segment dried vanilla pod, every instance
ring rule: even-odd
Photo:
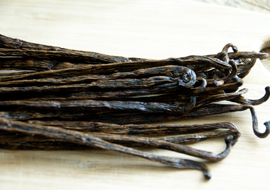
[[[17,58],[11,59],[12,58],[6,59],[1,59],[0,57],[0,69],[10,69],[15,68],[18,70],[38,70],[36,71],[43,70],[50,70],[50,69],[55,63],[55,61],[45,60],[26,59],[21,58]]]
[[[0,106],[4,109],[8,109],[10,108],[15,109],[20,108],[18,109],[49,110],[63,110],[74,111],[78,110],[83,111],[112,111],[110,110],[116,111],[120,111],[138,113],[136,112],[145,113],[162,113],[162,112],[174,114],[179,114],[184,113],[193,108],[196,103],[196,97],[190,97],[190,103],[175,105],[153,102],[145,102],[131,101],[127,102],[123,101],[109,101],[89,100],[67,101],[1,101]]]
[[[98,89],[90,91],[65,91],[64,93],[58,92],[60,93],[55,93],[54,91],[50,91],[39,93],[38,92],[34,93],[33,92],[29,93],[21,93],[21,96],[17,96],[17,93],[5,93],[1,94],[1,97],[3,101],[8,100],[23,100],[21,99],[30,100],[84,100],[99,99],[106,100],[121,99],[124,97],[142,96],[153,95],[164,93],[171,93],[175,92],[179,90],[183,91],[184,89],[180,86],[179,86],[177,81],[175,82],[162,84],[147,88],[147,89],[107,89],[107,92],[102,89]]]
[[[42,93],[46,92],[73,91],[73,92],[86,90],[85,91],[95,90],[99,89],[100,90],[123,89],[141,89],[151,87],[153,87],[157,85],[169,83],[174,84],[175,82],[177,86],[179,86],[190,85],[181,82],[181,79],[177,78],[173,78],[165,76],[156,76],[154,77],[145,78],[139,79],[126,79],[104,80],[100,80],[89,83],[71,84],[66,85],[48,86],[44,86],[38,87],[40,86],[12,87],[0,87],[0,90],[2,94],[9,93],[16,93],[20,92],[24,93],[37,92]]]
[[[107,113],[105,112],[90,112],[88,111],[87,113],[81,112],[76,112],[76,113],[68,111],[56,111],[32,110],[27,110],[21,109],[23,110],[17,109],[12,109],[8,110],[5,110],[0,112],[0,117],[4,117],[8,119],[17,120],[22,120],[20,121],[35,119],[41,119],[46,120],[50,119],[69,120],[86,120],[87,118],[96,117],[97,117],[102,114]]]
[[[35,150],[72,150],[77,149],[82,150],[88,149],[94,147],[90,147],[67,142],[63,140],[59,139],[48,138],[37,135],[34,136],[16,132],[17,133],[11,132],[3,132],[3,130],[0,134],[1,139],[0,142],[0,148],[17,150],[16,149],[22,150],[20,149]],[[213,138],[225,137],[232,136],[236,138],[232,143],[233,146],[236,143],[237,139],[240,135],[239,131],[225,130],[227,131],[219,130],[221,131],[216,131],[204,133],[193,134],[164,137],[157,138],[157,140],[167,141],[168,142],[180,144],[189,144],[198,143],[198,142]],[[126,146],[139,147],[143,146],[144,147],[149,147],[150,145],[124,141],[118,143]],[[102,135],[105,136],[105,134]]]
[[[106,123],[80,122],[66,122],[52,121],[54,122],[38,121],[32,120],[27,123],[33,124],[58,127],[67,129],[89,133],[91,131],[99,131],[90,134],[104,139],[104,138],[111,142],[117,142],[129,146],[157,146],[148,141],[153,141],[153,143],[159,143],[154,140],[160,140],[172,143],[183,144],[189,144],[212,138],[232,136],[235,137],[231,144],[234,145],[240,135],[237,127],[233,124],[228,122],[220,123],[215,123],[199,125],[186,125],[182,126],[174,125],[175,126],[167,125],[118,125]],[[35,136],[22,133],[16,133],[1,131],[0,134],[0,147],[4,148],[3,144],[10,146],[13,145],[15,150],[17,145],[21,147],[29,148],[44,149],[44,142],[50,143],[51,146],[56,143],[55,149],[59,149],[59,143],[63,142],[63,140],[59,139],[46,138],[35,134]],[[197,134],[185,135],[181,135],[170,137],[160,137],[148,139],[143,138],[138,140],[134,139],[129,139],[127,135],[137,135],[141,136],[148,135],[161,135],[178,134],[179,132],[184,133],[195,133]],[[216,158],[214,154],[210,157],[205,157],[205,159],[210,159],[213,161],[218,161],[215,159],[223,159],[221,158],[227,154],[222,154]],[[74,145],[71,147],[62,145],[61,149],[73,149]],[[124,136],[108,136],[108,134],[126,135]],[[205,131],[211,131],[207,133],[196,133],[199,132],[203,132]],[[87,147],[80,147],[80,149],[87,149]],[[90,130],[88,124],[92,125]],[[175,148],[180,150],[181,146]],[[16,135],[16,138],[12,137]],[[146,141],[140,141],[145,139]],[[166,146],[162,148],[168,148]],[[54,147],[50,147],[51,150]],[[28,146],[30,142],[30,146]],[[226,153],[228,153],[227,149]]]
[[[253,107],[269,100],[270,88],[266,87],[266,93],[262,98],[255,100],[249,100],[244,97],[247,89],[238,90],[244,84],[242,79],[248,74],[254,65],[257,58],[266,58],[269,54],[252,52],[239,52],[236,46],[232,44],[226,44],[220,53],[204,56],[196,55],[158,60],[113,56],[92,52],[72,50],[51,46],[36,44],[0,35],[0,70],[6,71],[10,69],[19,71],[23,73],[10,74],[6,73],[0,74],[0,137],[0,148],[19,149],[48,149],[52,150],[65,149],[86,149],[94,147],[119,151],[166,164],[173,167],[199,169],[203,171],[206,178],[210,177],[209,169],[203,164],[189,160],[157,156],[128,147],[147,146],[153,148],[161,148],[186,154],[212,161],[218,161],[226,157],[240,135],[238,128],[232,123],[220,123],[188,125],[163,125],[151,124],[154,122],[178,120],[245,110],[249,109],[251,113],[253,130],[256,136],[263,138],[269,135],[270,122],[265,123],[266,129],[263,133],[258,130],[258,120]],[[212,138],[225,138],[227,148],[221,153],[217,155],[210,152],[195,149],[179,144],[188,144],[195,143]],[[218,104],[219,101],[226,101],[225,104]],[[24,69],[33,70],[25,73]],[[231,47],[234,52],[228,52]]]
[[[154,67],[146,69],[141,69],[130,72],[120,72],[114,73],[110,75],[97,75],[93,74],[71,77],[61,78],[57,79],[53,78],[37,79],[30,79],[10,81],[4,82],[0,82],[0,86],[28,86],[35,85],[33,86],[52,85],[59,85],[77,83],[87,82],[91,82],[101,80],[109,80],[125,78],[132,78],[139,79],[148,77],[159,76],[166,76],[174,78],[179,78],[179,85],[183,85],[188,86],[194,84],[196,79],[196,75],[193,70],[187,68],[187,67],[172,65],[168,65],[166,66],[158,67]]]
[[[129,124],[121,125],[109,123],[96,122],[86,121],[67,121],[51,120],[47,121],[41,120],[27,120],[26,122],[31,124],[35,124],[47,126],[51,126],[63,128],[72,130],[88,132],[97,132],[114,134],[127,135],[136,135],[140,136],[147,135],[155,136],[170,135],[186,134],[191,133],[195,133],[220,129],[224,130],[226,129],[235,132],[239,132],[237,127],[233,124],[228,122],[215,123],[207,124],[182,125],[175,125],[153,124]]]
[[[137,137],[130,135],[131,136],[113,134],[99,133],[84,133],[85,136],[91,136],[99,138],[107,141],[116,143],[117,142],[133,142],[144,145],[144,144],[153,147],[165,149],[174,151],[192,156],[197,157],[211,161],[218,161],[226,157],[230,151],[232,144],[233,140],[231,139],[226,141],[227,146],[225,150],[221,153],[217,155],[208,151],[204,151],[189,147],[184,145],[176,144],[171,143],[167,141],[163,141],[157,138],[141,137]],[[23,132],[26,131],[31,130],[33,134],[41,135],[47,137],[45,136],[51,137],[50,133],[54,131],[57,133],[63,133],[63,137],[60,137],[60,139],[68,140],[69,141],[74,142],[74,140],[69,140],[69,136],[73,136],[73,133],[78,136],[78,132],[73,131],[73,132],[66,129],[61,129],[49,126],[45,127],[51,132],[44,131],[44,133],[36,132],[34,130],[39,130],[46,126],[29,124],[23,122],[19,122],[8,120],[1,120],[4,122],[8,122],[8,128],[5,128],[5,126],[0,126],[7,130]],[[68,136],[64,135],[65,131],[69,133]],[[81,144],[85,144],[82,141]]]
[[[46,137],[63,139],[68,141],[85,145],[92,146],[100,148],[107,150],[112,150],[141,157],[153,161],[159,162],[172,167],[181,168],[185,168],[202,170],[206,179],[210,179],[211,175],[207,166],[202,163],[197,162],[189,160],[182,159],[170,157],[160,156],[149,153],[144,152],[131,148],[126,147],[119,145],[110,143],[94,136],[90,134],[80,133],[82,132],[76,132],[64,129],[38,125],[33,125],[21,122],[8,120],[4,118],[0,118],[0,129],[9,130],[7,131],[27,132],[31,131],[32,134],[44,135],[44,132],[47,132]],[[231,143],[231,139],[229,138],[225,140],[229,147]]]
[[[230,69],[231,67],[229,64],[221,61],[217,63],[217,60],[213,61],[213,58],[209,58],[201,56],[192,56],[194,57],[182,58],[170,58],[170,59],[140,62],[120,62],[105,64],[98,64],[94,65],[94,64],[80,67],[63,69],[55,70],[41,71],[33,73],[19,75],[14,77],[12,76],[4,76],[0,78],[0,81],[8,81],[22,79],[33,79],[50,78],[54,77],[55,78],[60,78],[74,76],[78,76],[92,74],[112,74],[118,72],[129,72],[134,70],[138,70],[145,69],[153,67],[160,67],[172,65],[179,66],[183,66],[193,70],[196,74],[205,72],[214,67],[213,65],[218,68]],[[195,69],[197,64],[199,68],[203,64],[204,70]],[[0,53],[1,55],[1,48]]]

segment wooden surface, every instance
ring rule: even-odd
[[[269,46],[270,29],[269,24],[270,16],[252,12],[202,3],[178,0],[158,1],[147,0],[131,1],[120,0],[116,1],[96,1],[92,0],[72,1],[48,0],[44,1],[28,0],[5,0],[0,2],[0,33],[33,42],[116,55],[152,58],[158,59],[163,58],[184,56],[194,54],[210,54],[219,52],[226,43],[230,42],[236,44],[241,51],[258,51],[264,46]],[[261,140],[254,135],[251,126],[251,117],[249,111],[232,113],[176,122],[177,123],[201,123],[223,121],[234,122],[240,129],[242,135],[230,154],[225,160],[215,163],[208,163],[212,173],[211,181],[205,181],[201,172],[194,170],[181,170],[165,167],[161,164],[153,163],[143,159],[103,150],[76,151],[22,151],[0,150],[0,189],[95,189],[199,189],[269,189],[270,151],[270,137]],[[263,66],[259,60],[251,73],[244,81],[249,91],[245,97],[252,98],[260,98],[264,93],[265,86],[270,85],[270,74]],[[255,107],[259,121],[260,131],[264,131],[263,122],[270,119],[270,101],[262,105]],[[198,148],[205,149],[219,153],[225,148],[223,140],[201,142],[193,146]],[[159,154],[172,156],[187,157],[169,151],[147,150]]]
[[[270,14],[270,0],[192,0],[194,1],[210,3],[215,4],[232,7],[253,11],[255,11],[261,13]]]

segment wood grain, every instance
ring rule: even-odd
[[[194,1],[210,3],[215,4],[231,7],[233,7],[245,10],[255,11],[257,12],[266,14],[270,14],[270,1],[268,0],[194,0]]]
[[[219,52],[225,44],[230,42],[236,45],[242,51],[260,51],[270,35],[270,28],[264,23],[269,23],[270,16],[262,14],[195,2],[181,0],[157,1],[148,0],[144,1],[126,1],[122,0],[108,1],[83,0],[78,2],[70,0],[63,1],[57,0],[38,1],[32,0],[11,0],[0,2],[0,30],[2,34],[33,42],[64,47],[73,49],[93,51],[107,54],[131,57],[141,57],[159,59],[199,54],[200,55],[211,54]],[[213,178],[206,182],[200,172],[191,170],[181,170],[173,169],[141,159],[114,152],[100,150],[78,151],[22,151],[0,150],[0,159],[1,168],[0,177],[0,189],[95,189],[177,189],[182,188],[199,189],[269,189],[268,183],[270,164],[270,143],[269,138],[259,139],[254,135],[251,126],[251,117],[249,111],[237,113],[231,113],[192,120],[186,120],[172,123],[188,124],[226,121],[233,122],[239,126],[242,135],[227,159],[217,163],[209,163]],[[264,87],[270,84],[270,76],[259,60],[253,70],[245,80],[244,86],[250,90],[246,98],[258,98],[264,95]],[[255,107],[259,120],[260,130],[263,131],[263,122],[270,119],[270,101],[262,105]],[[217,153],[224,149],[223,140],[212,140],[199,143],[193,147],[206,149]],[[190,158],[167,151],[146,150],[161,155]]]

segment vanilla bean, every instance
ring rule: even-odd
[[[251,105],[249,108],[251,113],[253,126],[252,125],[254,133],[257,137],[262,138],[266,138],[270,133],[270,121],[268,121],[264,123],[265,127],[265,131],[262,133],[263,132],[259,132],[258,126],[258,122],[256,114],[254,109]]]
[[[183,119],[187,119],[206,116],[211,115],[226,113],[239,111],[243,111],[249,109],[249,106],[243,105],[225,104],[210,104],[208,105],[202,106],[198,108],[195,108],[188,112],[182,115],[182,114],[173,115],[164,113],[162,114],[157,113],[153,114],[130,114],[122,115],[120,114],[116,115],[110,114],[109,116],[107,115],[100,115],[93,117],[88,117],[88,120],[90,120],[94,122],[102,122],[119,124],[140,123],[148,123],[157,122],[170,121],[174,121]]]
[[[38,71],[43,70],[50,70],[53,65],[56,64],[55,61],[49,60],[38,60],[38,61],[34,59],[1,59],[0,57],[0,69],[9,69],[26,70],[34,70]]]
[[[230,100],[234,101],[234,99],[238,99],[236,98],[242,97],[243,93],[244,95],[248,90],[244,88],[244,89],[237,91],[239,92],[231,93],[215,94],[214,95],[204,96],[201,98],[199,99],[198,97],[197,100],[196,107],[202,107],[200,106],[205,105],[215,102],[224,101],[222,100],[232,101]],[[261,102],[264,102],[262,99]]]
[[[246,105],[259,105],[265,102],[269,99],[270,95],[270,86],[267,86],[265,89],[265,94],[262,98],[258,99],[247,99],[241,96],[233,98],[232,101],[235,102]]]
[[[20,120],[39,119],[50,119],[69,120],[80,120],[89,118],[93,117],[97,117],[102,113],[98,112],[90,112],[88,111],[87,113],[83,112],[77,112],[57,111],[31,110],[23,110],[15,109],[17,110],[1,111],[0,112],[0,117],[4,117],[8,119]]]
[[[219,129],[227,129],[231,131],[238,131],[238,128],[234,124],[227,122],[202,124],[184,125],[172,125],[150,124],[132,124],[120,125],[109,123],[82,121],[64,121],[52,120],[48,121],[38,120],[29,120],[25,122],[33,124],[59,127],[72,130],[88,132],[98,132],[114,134],[129,135],[140,135],[138,136],[147,135],[152,135],[150,136],[157,135],[159,136],[164,135],[173,135],[193,133],[208,131]]]
[[[94,61],[105,62],[119,62],[130,61],[135,59],[137,58],[132,58],[130,59],[125,57],[117,56],[113,56],[92,52],[81,51],[75,50],[71,50],[59,47],[53,46],[49,46],[40,44],[32,43],[25,41],[8,37],[3,35],[0,35],[0,48],[23,49],[21,50],[28,49],[26,50],[55,51],[64,52],[68,54],[72,53],[78,56],[87,56],[91,58],[92,57]],[[137,59],[140,60],[144,60],[142,59]]]
[[[169,66],[155,67],[145,69],[141,69],[130,72],[122,72],[114,73],[110,75],[86,75],[71,77],[61,78],[57,79],[53,78],[37,79],[30,79],[0,82],[0,86],[18,86],[18,85],[28,86],[35,85],[33,86],[52,85],[59,85],[76,83],[87,82],[91,82],[99,80],[108,80],[126,78],[140,78],[160,76],[166,76],[175,78],[179,78],[179,85],[185,86],[189,86],[193,85],[196,81],[196,74],[192,70],[182,66],[168,65]]]
[[[30,110],[32,111],[26,110],[16,111],[12,110],[8,111],[1,111],[0,114],[1,117],[5,117],[9,119],[18,120],[44,119],[52,119],[50,120],[60,119],[61,121],[65,120],[68,121],[73,120],[97,122],[107,123],[122,124],[120,125],[134,123],[148,123],[162,121],[171,121],[205,116],[225,113],[239,111],[243,111],[249,109],[249,105],[236,105],[232,104],[227,105],[221,104],[210,104],[208,105],[202,106],[198,108],[195,108],[187,113],[178,115],[174,115],[162,113],[162,114],[157,113],[151,114],[119,114],[121,113],[116,114],[108,113],[109,114],[83,112],[51,111],[44,112],[44,110]]]
[[[144,61],[149,59],[139,58],[132,58],[134,57],[129,58],[125,57],[117,56],[106,55],[93,52],[87,52],[83,51],[71,50],[59,47],[53,46],[44,45],[35,43],[31,43],[26,41],[21,40],[12,38],[2,35],[0,35],[0,48],[22,49],[36,50],[59,51],[67,50],[73,52],[87,53],[91,53],[97,57],[101,57],[103,61],[104,60],[107,60],[113,62],[120,62],[116,60],[125,61]],[[233,52],[229,52],[227,56],[231,59],[254,58],[258,58],[263,59],[268,57],[268,54],[264,53],[250,52],[246,52],[237,51]],[[207,55],[207,57],[216,57],[216,55]],[[235,45],[234,48],[236,48]]]
[[[261,138],[267,137],[270,132],[270,121],[264,123],[265,127],[265,132],[260,132],[258,126],[258,120],[253,106],[261,104],[268,100],[270,95],[270,87],[266,87],[265,94],[262,98],[254,100],[243,97],[247,89],[237,90],[243,83],[243,78],[250,72],[255,63],[257,58],[264,59],[269,54],[252,52],[238,52],[238,47],[228,42],[218,54],[204,56],[194,55],[183,57],[157,60],[114,56],[92,52],[74,50],[32,43],[0,35],[0,92],[1,96],[0,105],[0,148],[19,149],[40,149],[45,150],[101,148],[107,150],[112,150],[140,157],[178,168],[186,168],[202,170],[207,180],[211,177],[208,167],[202,163],[188,160],[155,155],[140,151],[130,147],[143,146],[169,150],[211,161],[218,161],[225,158],[240,136],[237,126],[228,122],[188,125],[171,125],[151,124],[154,122],[180,120],[230,112],[241,111],[249,109],[252,117],[252,127],[255,135]],[[183,145],[220,137],[225,138],[226,149],[219,154],[193,148]],[[14,74],[9,69],[23,72]],[[216,104],[220,101],[224,101],[224,104]],[[230,104],[226,102],[234,102],[238,104]],[[233,52],[228,52],[231,47]]]
[[[121,99],[124,97],[140,96],[147,95],[152,95],[166,93],[171,93],[175,92],[183,94],[187,92],[183,87],[179,86],[177,81],[175,82],[162,84],[147,88],[137,89],[105,89],[107,90],[99,89],[94,89],[91,91],[84,91],[86,90],[76,92],[72,91],[68,91],[56,93],[53,91],[41,92],[43,93],[35,92],[37,93],[29,92],[21,93],[19,97],[17,93],[5,93],[1,94],[1,98],[4,102],[4,100],[23,100],[21,99],[30,100],[84,100],[97,99],[110,100],[115,99],[113,100]]]
[[[207,139],[231,136],[235,138],[232,140],[232,145],[234,145],[237,141],[237,140],[240,136],[240,135],[239,131],[233,131],[227,130],[229,131],[217,131],[206,133],[191,134],[185,135],[180,135],[172,137],[168,137],[158,138],[161,140],[173,143],[182,144],[192,144],[207,140]]]
[[[62,150],[85,149],[94,148],[86,146],[70,143],[60,139],[49,138],[37,135],[29,135],[22,133],[16,132],[12,132],[0,131],[0,148],[17,149],[24,149],[53,150],[57,150],[61,149]],[[234,137],[231,143],[234,145],[237,141],[240,135],[239,131],[228,130],[226,131],[217,131],[205,133],[192,134],[173,136],[175,137],[165,137],[155,138],[155,139],[172,143],[181,144],[191,144],[200,142],[209,139],[215,138],[226,137],[230,136]],[[151,145],[131,142],[127,141],[119,141],[118,144],[134,147],[148,147]],[[101,135],[100,133],[95,135]]]
[[[37,92],[41,93],[46,92],[70,91],[94,90],[99,89],[136,89],[152,87],[158,85],[168,83],[172,83],[174,84],[176,82],[178,86],[179,86],[189,87],[187,82],[187,86],[186,85],[186,84],[181,82],[181,79],[168,77],[164,76],[157,76],[155,77],[146,78],[140,79],[123,79],[107,80],[103,80],[95,81],[90,83],[70,84],[65,85],[49,86],[45,86],[37,87],[39,86],[13,87],[0,87],[1,94],[2,93],[13,93],[22,92],[24,93]]]
[[[227,53],[230,60],[231,59],[236,60],[241,59],[245,59],[249,58],[253,59],[253,58],[257,59],[255,58],[263,59],[267,58],[270,56],[266,53],[260,52],[256,52],[252,51],[254,52],[236,51],[238,52],[229,52]],[[205,56],[210,57],[216,57],[216,58],[220,56],[219,54],[210,54]]]
[[[182,169],[183,168],[195,169],[202,170],[204,174],[205,178],[210,179],[211,177],[209,170],[204,164],[189,160],[182,159],[170,157],[160,156],[149,153],[144,152],[131,148],[107,142],[99,138],[86,134],[69,130],[46,126],[46,127],[35,125],[33,125],[21,122],[8,120],[4,118],[0,118],[0,129],[10,131],[15,131],[28,133],[42,135],[53,138],[62,139],[72,142],[92,146],[97,147],[108,150],[112,150],[144,158],[153,161],[165,164],[165,165],[173,167]],[[227,140],[228,144],[230,140],[228,138]]]
[[[135,101],[131,102],[119,101],[108,101],[88,100],[66,101],[1,101],[0,106],[3,108],[20,108],[31,109],[52,110],[87,110],[108,111],[112,110],[117,111],[133,112],[138,113],[136,112],[143,113],[161,113],[163,112],[173,114],[182,114],[186,112],[194,107],[196,103],[196,98],[191,96],[191,102],[186,104],[174,106],[169,104],[153,102],[139,102]]]
[[[174,151],[179,153],[186,154],[191,156],[196,157],[210,161],[218,161],[224,159],[229,153],[231,149],[232,143],[233,140],[229,137],[226,138],[226,148],[224,151],[217,155],[211,152],[201,150],[186,146],[186,145],[175,144],[167,141],[161,140],[159,138],[143,137],[132,136],[120,135],[111,134],[99,133],[83,133],[87,136],[88,135],[99,138],[106,141],[116,143],[133,143],[129,145],[132,145],[133,147],[135,142],[135,146],[142,146],[152,147],[164,149]],[[27,137],[14,141],[18,142],[26,140],[26,144],[29,140],[31,142],[35,141],[38,142],[41,140],[31,137],[27,138]],[[6,139],[4,140],[7,140],[3,143],[10,143],[15,142],[11,139],[11,142]],[[43,133],[45,134],[41,135],[46,137],[46,133]],[[51,130],[55,130],[52,127],[51,128]],[[46,141],[44,138],[44,140],[40,139],[43,141]],[[56,141],[59,139],[53,139]],[[46,126],[49,128],[51,126]]]

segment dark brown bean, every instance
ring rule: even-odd
[[[109,110],[119,111],[141,113],[161,113],[166,112],[164,113],[178,114],[182,114],[186,112],[194,107],[196,103],[196,97],[191,97],[191,102],[183,105],[172,105],[163,103],[151,102],[139,102],[135,101],[131,102],[131,101],[127,102],[123,101],[108,101],[88,100],[66,101],[1,101],[0,106],[3,108],[15,108],[49,110],[73,110],[73,111],[77,110],[84,111],[82,110],[111,111]]]
[[[205,131],[209,131],[219,129],[227,129],[231,131],[238,131],[238,128],[234,124],[227,122],[202,124],[184,125],[173,125],[151,124],[132,124],[120,125],[109,123],[94,122],[84,121],[61,121],[55,120],[51,121],[33,120],[26,121],[31,124],[35,124],[48,126],[52,126],[59,127],[72,130],[88,132],[98,132],[114,134],[127,135],[137,135],[141,136],[146,135],[152,135],[150,136],[157,135],[159,136],[164,135],[176,135],[181,134],[196,133]]]
[[[179,85],[184,86],[192,86],[196,81],[196,74],[192,70],[182,66],[168,65],[169,66],[155,67],[145,69],[141,69],[130,72],[120,72],[109,75],[97,75],[93,74],[71,77],[61,78],[57,79],[53,78],[37,79],[30,79],[0,82],[0,86],[28,86],[35,85],[33,86],[52,85],[59,85],[77,83],[87,82],[91,82],[99,80],[108,80],[126,78],[133,78],[138,79],[146,77],[167,76],[169,77],[178,78]]]
[[[86,145],[97,147],[108,150],[112,150],[140,157],[153,161],[159,162],[172,167],[181,168],[179,169],[185,168],[203,170],[205,178],[210,179],[211,177],[209,170],[206,165],[193,161],[170,157],[160,156],[149,153],[144,152],[131,148],[126,147],[108,142],[96,137],[92,136],[92,135],[74,131],[52,127],[47,127],[49,126],[44,127],[40,125],[33,125],[22,122],[8,120],[4,118],[0,118],[0,129],[10,131],[15,131],[41,135],[52,138],[63,139],[67,141],[73,142]],[[230,143],[230,139],[227,139],[226,143]]]

